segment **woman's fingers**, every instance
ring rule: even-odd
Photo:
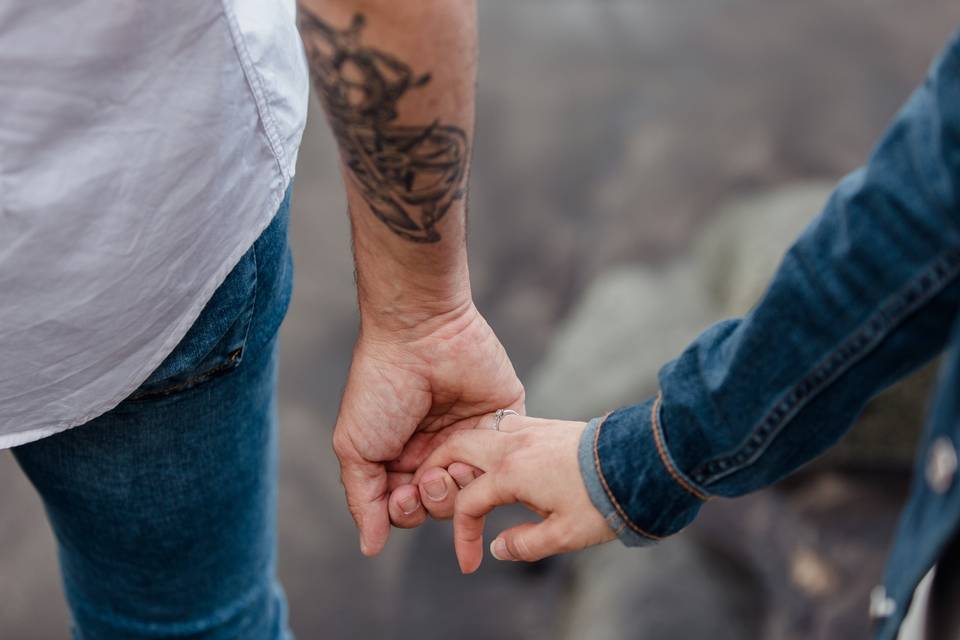
[[[433,468],[427,470],[421,477],[418,483],[419,493],[423,504],[430,516],[436,519],[448,519],[452,517],[454,510],[454,506],[459,490],[458,484],[444,468]]]
[[[386,463],[388,471],[403,472],[414,472],[420,467],[432,451],[442,444],[449,437],[456,432],[469,429],[473,426],[468,420],[437,431],[415,433],[405,445],[400,455],[396,459]]]
[[[455,432],[425,460],[414,476],[415,481],[419,484],[426,471],[439,467],[446,468],[453,462],[466,463],[482,471],[489,469],[498,463],[510,449],[510,434],[484,429],[473,429]]]
[[[452,517],[459,487],[471,483],[475,476],[473,466],[455,462],[448,471],[437,467],[424,473],[418,484],[413,484],[413,473],[388,473],[388,488],[390,492],[389,509],[391,523],[398,528],[414,528],[423,523],[428,515],[436,519],[448,519]]]
[[[461,570],[464,574],[472,573],[480,566],[483,555],[483,538],[484,516],[497,506],[515,503],[516,499],[511,492],[504,489],[503,483],[498,481],[491,473],[485,473],[462,490],[457,501],[453,518],[455,550]]]
[[[498,560],[520,561],[533,562],[567,550],[563,545],[564,527],[556,516],[552,516],[538,523],[526,523],[511,528],[499,534],[490,545],[491,554]]]
[[[415,528],[425,521],[427,514],[420,500],[420,493],[415,485],[404,484],[391,489],[388,506],[391,523],[398,528]]]
[[[389,471],[387,473],[387,491],[392,492],[400,486],[412,484],[414,473],[393,472]]]

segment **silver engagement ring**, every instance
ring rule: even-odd
[[[502,420],[506,416],[517,416],[521,414],[513,410],[509,409],[500,409],[495,412],[494,417],[494,430],[500,431],[500,424]]]

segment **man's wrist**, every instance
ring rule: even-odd
[[[448,325],[470,315],[475,309],[467,274],[453,281],[429,279],[410,283],[411,275],[398,273],[396,280],[390,282],[368,283],[358,272],[358,299],[361,321],[361,331],[370,336],[374,335],[416,337],[431,333],[439,327]]]
[[[388,330],[407,331],[435,318],[459,315],[473,306],[465,244],[451,238],[442,243],[418,246],[415,252],[391,239],[380,238],[384,231],[367,229],[365,233],[358,233],[355,228],[354,243],[358,297],[362,323],[366,327]]]

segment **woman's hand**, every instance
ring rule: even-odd
[[[486,421],[477,428],[454,433],[427,458],[414,478],[415,483],[426,473],[437,467],[449,468],[453,465],[468,464],[483,473],[463,488],[456,499],[453,521],[456,553],[461,570],[470,574],[479,567],[483,556],[483,517],[497,506],[519,502],[542,517],[542,522],[522,524],[500,533],[491,544],[491,553],[499,560],[534,561],[559,553],[573,551],[612,540],[616,536],[603,517],[592,504],[582,480],[578,459],[578,445],[586,423],[538,419],[519,416],[504,416],[499,431],[484,427]]]

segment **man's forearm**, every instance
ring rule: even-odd
[[[353,233],[360,302],[365,321],[406,324],[417,321],[422,314],[449,313],[470,302],[470,293],[464,242],[466,194],[473,126],[476,59],[475,6],[473,0],[420,0],[414,4],[387,0],[300,0],[300,28],[314,84],[339,145]]]

